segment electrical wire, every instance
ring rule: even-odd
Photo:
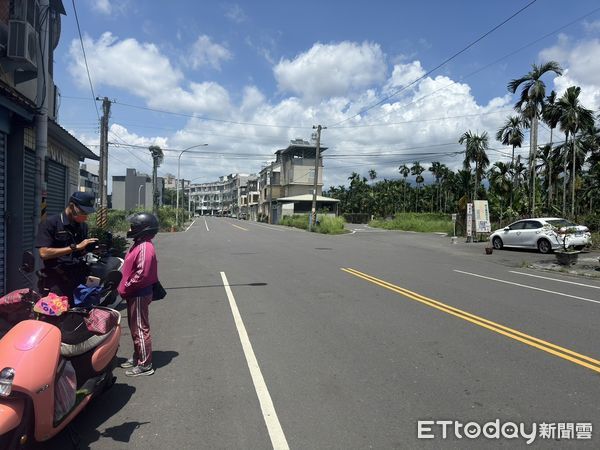
[[[423,79],[455,58],[473,46],[498,29],[535,3],[538,0],[532,0],[532,1],[503,21],[465,47],[430,70],[420,77],[389,95],[378,102],[341,121],[335,123],[330,127],[334,127],[368,111],[372,109],[398,94]]]
[[[95,95],[88,64],[84,45],[81,30],[77,12],[75,4],[75,0],[72,0],[72,3],[78,31],[80,41],[83,55],[86,68],[87,75],[90,87],[95,108],[97,114],[98,120],[100,120],[100,116],[97,104],[96,103],[96,95]]]

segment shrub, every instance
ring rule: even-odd
[[[318,223],[316,231],[320,233],[327,234],[340,234],[346,232],[344,225],[344,219],[340,217],[322,216],[318,218]]]
[[[398,230],[424,232],[438,232],[453,233],[453,224],[450,215],[435,213],[399,213],[391,220],[383,220],[379,219],[371,221],[369,224],[370,226],[393,230]]]
[[[280,221],[280,225],[298,228],[303,229],[308,229],[309,215],[293,215],[291,216],[283,216]]]

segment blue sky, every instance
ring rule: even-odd
[[[458,137],[467,130],[490,133],[490,160],[505,159],[506,150],[492,137],[508,116],[516,99],[506,91],[506,83],[527,73],[533,63],[557,60],[565,70],[564,76],[545,75],[546,86],[561,94],[569,85],[581,85],[583,105],[596,111],[600,108],[600,11],[598,1],[538,0],[510,21],[442,67],[411,86],[418,79],[529,3],[515,0],[398,2],[374,0],[368,2],[326,1],[246,1],[231,2],[79,0],[76,5],[95,96],[113,98],[110,141],[143,146],[157,144],[174,150],[208,142],[202,153],[184,153],[181,162],[182,177],[203,183],[231,173],[256,173],[277,149],[285,148],[291,138],[311,139],[312,124],[328,126],[321,139],[329,148],[325,153],[325,186],[345,184],[352,170],[365,175],[373,168],[381,178],[398,178],[398,165],[419,161],[426,166],[432,161],[440,161],[456,169],[460,164]],[[55,81],[62,93],[59,122],[97,153],[99,140],[97,115],[83,59],[72,2],[65,0],[61,39],[55,54]],[[109,175],[124,174],[126,166],[150,173],[151,160],[147,149],[111,145]],[[159,174],[177,172],[177,152],[168,152]],[[541,129],[541,139],[547,139],[547,131]]]

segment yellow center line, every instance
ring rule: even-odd
[[[249,231],[249,230],[240,226],[238,226],[234,224],[229,224],[232,226],[240,229],[245,231]]]
[[[546,341],[539,339],[516,330],[475,315],[435,300],[367,274],[363,273],[351,268],[343,268],[340,270],[362,279],[439,310],[500,334],[574,363],[583,366],[600,373],[600,361]]]

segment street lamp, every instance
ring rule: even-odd
[[[208,144],[204,143],[206,144],[200,144],[189,147],[183,150],[179,153],[178,160],[177,182],[176,189],[176,226],[179,226],[179,185],[180,179],[179,181],[180,175],[180,160],[183,153],[194,148],[196,148],[202,146],[207,146]]]

